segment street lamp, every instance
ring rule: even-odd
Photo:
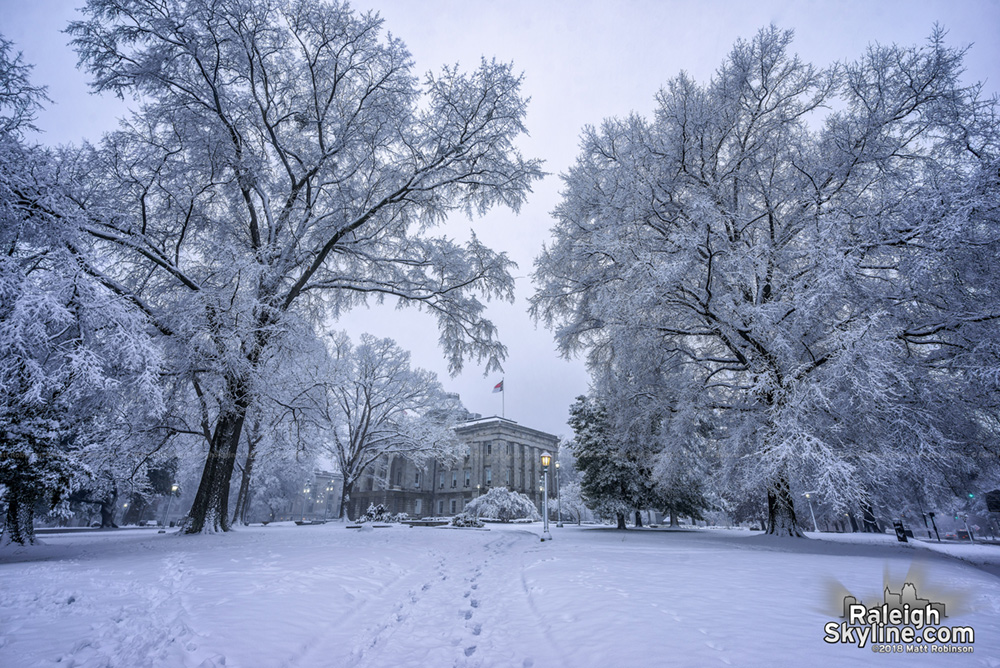
[[[326,503],[324,513],[324,518],[329,520],[330,514],[330,507],[332,506],[333,502],[332,494],[334,489],[332,482],[327,484],[326,489]]]
[[[548,485],[548,468],[551,462],[552,458],[551,454],[546,451],[541,454],[541,462],[543,469],[543,530],[542,541],[548,540],[552,540],[548,524],[549,520],[548,515],[547,493]]]
[[[815,531],[818,532],[818,528],[813,510],[811,503],[811,494],[814,494],[816,492],[805,492],[804,495],[806,497],[809,507]]]
[[[166,525],[167,527],[167,522],[169,514],[169,511],[173,496],[176,495],[179,488],[177,484],[172,484],[170,492],[168,495],[168,502],[166,506],[161,524],[164,528],[163,529],[164,534]]]
[[[557,514],[557,528],[563,528],[563,524],[561,516],[561,502],[560,497],[561,489],[560,468],[560,464],[557,460],[555,464],[556,474]]]

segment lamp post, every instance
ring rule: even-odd
[[[548,491],[548,469],[552,458],[551,454],[546,451],[541,454],[541,462],[543,469],[543,534],[541,540],[543,541],[552,539],[549,529],[548,506],[547,501]]]
[[[171,487],[170,493],[168,496],[168,502],[165,509],[162,522],[161,523],[165,530],[169,514],[169,511],[173,496],[176,495],[179,488],[177,484],[173,484]]]
[[[814,526],[814,531],[818,532],[818,525],[817,525],[811,502],[811,494],[816,492],[805,492],[804,495],[806,498],[809,506],[810,512]]]
[[[559,461],[556,461],[555,465],[556,473],[556,483],[557,505],[557,528],[562,528],[563,524],[561,516],[561,501],[560,496],[561,490],[560,467]]]
[[[330,514],[330,508],[333,503],[333,499],[332,494],[334,490],[334,487],[331,480],[327,485],[325,489],[326,491],[326,504],[324,510],[324,518],[329,520]]]

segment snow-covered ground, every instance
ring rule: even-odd
[[[274,525],[246,528],[225,535],[186,537],[141,530],[44,535],[44,545],[0,552],[0,666],[194,666],[261,667],[296,666],[484,666],[543,667],[956,665],[1000,667],[1000,579],[970,563],[939,552],[961,546],[929,544],[899,545],[892,536],[822,535],[813,540],[775,539],[743,531],[614,530],[597,527],[552,527],[553,542],[539,542],[539,525],[490,525],[490,530],[400,527],[350,530],[338,523],[319,526]],[[880,601],[884,581],[896,592],[905,580],[915,582],[919,596],[947,603],[947,625],[972,626],[975,631],[974,654],[874,654],[870,647],[824,643],[824,624],[839,620],[844,593]],[[1000,564],[1000,546],[971,546],[973,562]]]

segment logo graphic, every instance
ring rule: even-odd
[[[843,622],[831,621],[824,626],[824,643],[856,644],[860,649],[869,646],[874,653],[973,653],[974,631],[971,627],[941,625],[946,615],[946,604],[919,597],[913,582],[906,582],[898,593],[885,586],[881,602],[868,605],[851,595],[843,596]]]

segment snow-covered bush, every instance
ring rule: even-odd
[[[391,515],[383,504],[370,504],[367,510],[362,516],[358,518],[358,523],[375,522],[390,522]]]
[[[457,527],[469,527],[480,528],[484,526],[483,522],[477,517],[468,513],[461,513],[451,518],[451,525]]]
[[[358,520],[359,523],[375,522],[382,523],[399,523],[408,519],[408,515],[405,513],[392,514],[383,504],[370,504],[367,510]]]
[[[523,518],[534,520],[541,519],[533,503],[526,495],[503,488],[493,488],[488,493],[469,502],[465,507],[466,513],[481,518],[494,519],[505,522]]]

